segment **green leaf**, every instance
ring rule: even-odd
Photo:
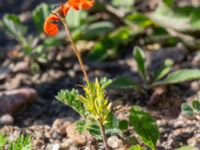
[[[93,39],[104,36],[108,33],[112,31],[114,28],[114,26],[112,22],[104,21],[100,21],[102,22],[91,23],[93,24],[88,25],[82,33],[82,36],[81,37],[85,39]]]
[[[192,103],[192,105],[193,109],[194,109],[199,112],[200,112],[200,100],[194,100]]]
[[[134,12],[133,14],[127,16],[126,19],[130,21],[132,21],[130,22],[144,28],[151,26],[153,23],[149,18],[141,13]]]
[[[174,7],[169,7],[169,5],[172,5],[172,2],[169,2],[172,0],[165,0],[165,3],[161,3],[153,13],[149,15],[152,20],[156,23],[165,28],[169,28],[177,31],[186,32],[190,32],[199,31],[200,29],[200,17],[199,15],[200,11],[200,7],[194,7],[190,6],[178,7],[175,9],[172,8]]]
[[[100,79],[100,84],[103,89],[106,89],[110,84],[111,86],[112,80],[110,79],[106,79],[108,78],[104,77]]]
[[[3,16],[3,23],[6,30],[15,38],[22,44],[22,47],[26,47],[28,44],[26,43],[28,43],[24,36],[25,36],[25,35],[27,31],[27,27],[23,25],[22,24],[18,16],[17,16],[13,14],[7,14]]]
[[[82,133],[88,129],[88,125],[86,121],[84,120],[79,120],[81,121],[76,121],[76,125],[75,123],[76,127],[76,130],[80,133]]]
[[[174,2],[174,0],[163,0],[163,4],[164,2],[166,6],[171,7],[173,6]]]
[[[90,134],[96,138],[96,139],[101,140],[102,138],[101,131],[98,125],[97,126],[97,122],[96,125],[94,122],[89,128],[88,130]]]
[[[126,120],[120,120],[119,123],[119,129],[124,130],[124,131],[128,129],[128,121]]]
[[[131,80],[125,77],[116,77],[118,78],[114,79],[110,86],[110,87],[115,88],[122,88],[120,89],[127,88],[137,88],[138,86]]]
[[[117,7],[129,7],[134,5],[135,1],[136,0],[127,0],[122,2],[121,0],[113,0],[111,1],[112,5],[113,5]]]
[[[43,42],[43,45],[46,47],[55,47],[60,45],[61,44],[60,40],[53,37],[46,37]]]
[[[164,65],[162,67],[162,69],[161,69],[156,72],[155,73],[155,80],[159,80],[163,78],[171,71],[172,67],[173,63],[174,64],[172,60],[168,59],[166,61],[165,59]]]
[[[111,135],[118,134],[122,134],[122,132],[119,127],[119,121],[113,113],[110,113],[108,116],[107,121],[109,121],[105,124],[106,134]]]
[[[133,53],[135,59],[137,64],[138,70],[140,74],[140,75],[142,78],[142,79],[146,81],[147,80],[146,67],[145,60],[146,62],[145,57],[145,55],[143,51],[140,47],[135,47]]]
[[[116,29],[111,33],[109,35],[110,38],[115,42],[119,44],[125,44],[131,40],[132,40],[132,38],[135,32],[132,31],[129,27],[125,26],[122,26]]]
[[[115,56],[119,46],[117,42],[116,44],[113,40],[114,39],[108,38],[110,37],[106,37],[97,42],[90,52],[88,56],[88,60],[89,59],[93,61],[101,61],[111,57]]]
[[[51,9],[48,4],[44,3],[42,3],[36,7],[33,11],[32,13],[33,17],[33,20],[36,27],[39,33],[43,32],[43,25],[46,17],[50,14],[51,10]]]
[[[11,150],[32,150],[32,138],[29,136],[20,135],[17,139],[16,141],[11,141],[13,142],[9,143],[8,149]]]
[[[141,146],[139,145],[135,145],[133,146],[132,146],[128,149],[131,150],[143,150]]]
[[[172,73],[167,76],[167,78],[166,78],[161,81],[155,82],[154,85],[160,85],[171,84],[175,84],[183,82],[188,81],[199,79],[200,79],[200,70],[196,69],[181,69],[183,70],[179,70]]]
[[[92,120],[94,121],[88,120],[82,120],[80,121],[76,121],[76,128],[79,133],[83,133],[83,132],[87,131],[93,136],[97,139],[101,140],[102,139],[101,134],[100,128],[99,127],[96,122],[97,121]]]
[[[7,139],[6,136],[5,136],[1,134],[0,135],[0,149],[4,149],[3,148],[6,144],[7,143]]]
[[[192,116],[193,114],[193,110],[191,106],[186,103],[183,103],[181,107],[183,113],[187,115]]]
[[[156,122],[151,116],[150,114],[144,111],[139,107],[134,105],[130,111],[130,118],[129,116],[130,122],[133,127],[144,143],[145,144],[154,150],[155,150],[156,145],[157,141],[158,140],[160,136],[158,128]]]
[[[87,12],[85,11],[77,11],[73,9],[70,9],[67,15],[66,20],[70,28],[73,29],[79,28],[82,24],[84,24],[87,17]]]
[[[23,25],[22,24],[18,16],[13,14],[6,14],[5,16],[4,14],[3,21],[4,25],[9,32],[14,36],[20,36],[24,35],[27,31],[27,27]]]
[[[108,129],[115,128],[118,128],[119,124],[119,122],[115,115],[112,113],[111,112],[108,116],[107,121],[108,121],[106,125],[104,126]]]
[[[82,116],[85,116],[85,110],[83,106],[81,101],[77,98],[79,98],[79,94],[78,91],[73,89],[73,90],[70,91],[66,90],[61,90],[56,97],[56,99],[57,99],[67,105],[72,108],[78,113]]]

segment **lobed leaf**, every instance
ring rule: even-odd
[[[70,91],[66,90],[61,90],[56,97],[56,99],[62,102],[67,105],[73,109],[82,116],[85,116],[85,110],[82,103],[79,99],[79,95],[78,91],[73,89],[73,90]]]

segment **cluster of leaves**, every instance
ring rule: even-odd
[[[99,119],[103,123],[105,127],[105,131],[106,135],[110,135],[117,134],[123,137],[123,133],[127,131],[129,124],[131,125],[140,137],[144,144],[145,144],[152,149],[155,150],[157,140],[159,139],[159,133],[158,128],[155,121],[148,113],[143,111],[139,106],[133,106],[130,112],[129,120],[120,120],[115,117],[114,112],[111,112],[110,104],[105,96],[105,88],[111,84],[111,81],[104,78],[100,82],[97,80],[93,83],[89,83],[88,85],[84,86],[85,96],[80,95],[77,90],[67,91],[69,90],[61,90],[56,97],[60,101],[74,109],[77,112],[85,119],[76,122],[78,132],[83,132],[86,130],[97,139],[102,139],[101,134],[101,130],[99,126]],[[129,148],[132,150],[137,150],[133,147]],[[137,147],[143,148],[139,144]],[[131,143],[134,145],[136,143]]]
[[[32,150],[32,138],[29,136],[20,135],[17,139],[13,141],[9,141],[7,137],[1,134],[0,135],[0,149],[4,149],[4,146],[7,145],[6,147],[8,147],[8,150]]]
[[[200,12],[200,8],[190,6],[178,8],[174,8],[173,0],[162,0],[154,12],[146,14],[138,11],[135,6],[134,8],[135,0],[128,0],[122,3],[118,0],[111,0],[110,3],[102,3],[96,2],[95,8],[92,10],[99,12],[108,12],[107,15],[110,15],[120,22],[119,24],[114,24],[112,18],[105,20],[91,15],[84,11],[76,11],[72,9],[69,12],[66,19],[72,32],[73,38],[76,41],[80,40],[85,41],[94,41],[92,47],[83,46],[90,50],[88,58],[95,61],[102,60],[109,58],[116,57],[122,48],[131,43],[142,44],[137,42],[142,40],[133,40],[138,39],[142,34],[143,43],[151,43],[158,42],[165,45],[174,45],[178,43],[177,38],[190,48],[194,47],[198,48],[200,42],[191,36],[190,33],[199,32],[199,17],[198,12]],[[44,39],[41,33],[43,28],[44,19],[48,16],[52,6],[42,3],[33,11],[33,20],[38,33],[37,35],[33,36],[28,35],[27,26],[22,24],[17,16],[13,14],[6,14],[3,19],[3,23],[6,29],[19,41],[23,48],[25,53],[33,56],[43,62],[47,60],[45,51],[47,47],[57,46],[60,40],[64,38],[64,34],[60,34],[54,38],[46,38]],[[153,30],[149,33],[145,30],[149,28]],[[190,38],[183,38],[182,34],[185,34]],[[182,33],[177,35],[177,32]]]
[[[187,115],[192,116],[194,114],[199,114],[200,116],[200,100],[193,100],[191,107],[189,104],[185,103],[182,104],[182,112]]]
[[[47,54],[46,52],[47,48],[52,47],[58,46],[60,42],[59,42],[58,38],[54,38],[50,37],[44,39],[43,32],[43,24],[45,19],[48,15],[50,13],[51,9],[52,6],[50,6],[44,3],[42,3],[39,5],[33,10],[32,15],[33,21],[37,30],[36,34],[31,34],[28,30],[28,26],[24,25],[20,20],[20,19],[17,15],[13,14],[6,14],[4,15],[2,20],[3,22],[3,26],[7,32],[8,33],[19,42],[22,48],[24,54],[30,56],[30,58],[34,60],[35,61],[43,63],[47,62],[48,58],[47,59]]]
[[[87,125],[88,124],[92,125],[96,124],[99,125],[104,125],[107,123],[107,119],[109,114],[111,110],[111,105],[105,95],[105,89],[111,82],[112,81],[105,79],[107,78],[103,78],[103,79],[99,81],[100,80],[96,79],[95,82],[90,82],[83,86],[83,89],[85,93],[85,95],[80,95],[78,91],[73,89],[73,90],[70,91],[66,90],[61,90],[56,97],[58,100],[73,108],[76,111],[88,121]]]
[[[199,23],[200,17],[199,18],[200,7],[189,6],[179,7],[174,5],[175,1],[173,0],[162,0],[154,11],[149,13],[143,13],[137,10],[137,7],[134,8],[135,0],[128,0],[122,3],[121,1],[115,0],[110,0],[111,5],[106,3],[97,3],[95,10],[103,11],[107,11],[113,15],[121,24],[119,25],[114,25],[112,19],[103,22],[96,20],[93,24],[94,18],[93,16],[87,16],[92,19],[86,22],[75,21],[81,23],[77,26],[80,34],[76,34],[76,39],[89,40],[96,41],[90,52],[88,58],[91,60],[100,61],[109,58],[116,57],[123,48],[121,48],[133,43],[141,45],[154,43],[158,43],[164,46],[173,46],[180,42],[190,49],[194,50],[198,50],[200,46],[200,43],[196,33],[200,32],[200,27]],[[150,32],[146,32],[148,28]],[[142,40],[138,40],[141,36]]]
[[[137,64],[137,68],[140,76],[143,82],[143,84],[142,85],[124,77],[117,77],[113,82],[111,86],[113,87],[120,88],[146,88],[148,89],[157,86],[162,86],[166,85],[173,84],[181,83],[186,81],[195,80],[200,78],[200,70],[196,69],[181,69],[177,71],[171,72],[173,65],[173,61],[171,60],[166,60],[163,65],[163,67],[157,70],[153,71],[153,76],[151,79],[150,76],[151,72],[148,72],[147,66],[145,62],[146,62],[145,54],[144,53],[142,49],[138,47],[136,47],[133,52],[134,57]]]
[[[192,34],[196,32],[199,33],[200,29],[200,21],[199,23],[200,18],[198,14],[199,14],[200,10],[200,7],[190,6],[183,6],[179,7],[174,5],[175,1],[173,0],[163,0],[159,5],[154,12],[149,15],[149,18],[154,22],[160,26],[166,29],[168,33],[175,37],[179,38],[182,43],[189,48],[193,50],[195,50],[199,49],[200,45],[200,43],[198,37],[194,34]]]

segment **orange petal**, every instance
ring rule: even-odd
[[[69,11],[70,7],[68,3],[64,3],[66,4],[61,5],[60,9],[60,13],[64,16],[66,16],[68,11]]]
[[[91,9],[89,8],[93,7],[94,3],[94,0],[84,0],[81,7],[83,8],[81,9]]]
[[[51,14],[50,16],[46,18],[44,25],[44,31],[47,35],[51,36],[55,36],[58,32],[59,30],[57,22],[59,19],[57,16]]]
[[[68,2],[70,6],[77,10],[84,9],[91,9],[89,8],[93,7],[94,3],[94,0],[69,0]]]

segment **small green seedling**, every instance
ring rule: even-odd
[[[28,26],[27,26],[23,24],[18,16],[14,14],[6,14],[4,15],[2,20],[2,24],[5,29],[6,33],[7,33],[17,40],[21,47],[24,55],[29,57],[32,63],[31,64],[33,68],[34,66],[33,70],[36,66],[39,69],[38,63],[46,63],[48,60],[47,53],[47,49],[50,48],[54,47],[59,45],[60,41],[56,38],[51,37],[47,38],[44,39],[43,32],[43,23],[45,19],[45,17],[49,14],[50,10],[51,7],[46,4],[47,3],[43,3],[39,5],[33,10],[32,16],[33,20],[33,21],[38,32],[34,34],[28,33],[31,31],[28,31]]]
[[[189,116],[196,115],[200,115],[200,100],[193,100],[192,105],[186,104],[188,103],[183,103],[181,109],[182,107],[182,112],[187,115]]]
[[[0,135],[0,150],[4,150],[5,146],[6,146],[8,150],[32,150],[32,140],[31,136],[27,136],[21,135],[15,140],[11,141],[9,141],[7,137],[1,134]]]
[[[175,71],[171,72],[173,65],[173,61],[168,59],[166,60],[165,61],[160,70],[152,70],[152,76],[150,75],[151,73],[147,70],[148,66],[146,64],[146,60],[145,55],[142,49],[136,46],[133,52],[134,57],[137,64],[137,68],[140,76],[143,82],[142,85],[138,83],[126,78],[127,77],[119,77],[114,80],[111,86],[113,87],[120,88],[139,88],[150,89],[157,86],[163,86],[172,84],[176,84],[184,82],[193,80],[200,79],[200,70],[198,69],[182,69]]]
[[[0,135],[0,150],[3,149],[4,145],[5,146],[7,142],[7,137],[1,134]]]
[[[91,134],[95,136],[94,131],[92,128],[96,127],[100,129],[100,133],[102,134],[102,138],[106,147],[108,147],[107,145],[105,131],[105,126],[108,122],[108,117],[111,111],[111,104],[108,100],[105,95],[105,89],[111,82],[111,81],[104,78],[100,82],[97,78],[94,82],[87,82],[87,83],[83,88],[85,95],[80,95],[78,91],[77,90],[67,91],[60,91],[56,97],[58,100],[71,107],[76,111],[83,117],[85,121],[77,122],[77,129],[81,132],[85,131],[83,130],[88,130]],[[97,135],[97,138],[99,138],[99,135]]]

